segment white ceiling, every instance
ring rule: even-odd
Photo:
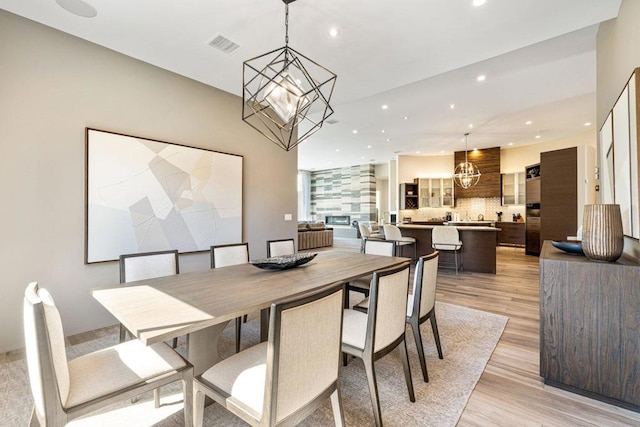
[[[386,162],[398,154],[447,154],[464,149],[462,134],[470,131],[469,148],[525,145],[585,132],[585,122],[595,123],[595,91],[596,79],[595,38],[599,22],[617,17],[621,0],[488,0],[483,6],[474,7],[471,0],[298,0],[290,5],[290,46],[339,75],[332,100],[336,124],[327,124],[298,148],[300,169],[323,169],[357,164]],[[284,45],[284,6],[281,0],[84,0],[98,10],[95,18],[81,18],[62,9],[54,0],[0,0],[0,8],[234,94],[242,95],[242,62]],[[206,44],[218,33],[243,46],[231,55],[223,54]],[[328,29],[338,28],[338,38],[329,37]],[[487,75],[484,82],[475,81],[479,74]]]

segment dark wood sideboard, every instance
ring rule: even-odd
[[[540,258],[540,371],[545,383],[629,409],[640,412],[640,264],[623,257],[614,263],[590,261],[583,256],[566,254],[552,246],[550,241],[545,241]]]

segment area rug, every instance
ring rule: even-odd
[[[503,331],[509,318],[502,316],[444,303],[437,303],[436,310],[444,356],[443,360],[438,359],[429,322],[421,325],[430,383],[423,382],[414,340],[409,327],[407,331],[408,349],[416,399],[415,404],[409,401],[398,352],[393,352],[375,363],[383,421],[386,426],[455,426]],[[137,403],[124,402],[110,407],[98,414],[73,421],[69,426],[148,426],[171,427],[183,425],[180,387],[176,384],[162,388],[162,406],[157,409],[153,407],[152,394],[147,392]],[[25,361],[0,364],[0,417],[3,425],[28,425],[32,402]],[[348,366],[343,368],[340,375],[346,426],[369,426],[374,424],[366,377],[362,362],[358,359],[350,359]],[[242,426],[247,425],[214,403],[206,408],[204,426]],[[68,357],[72,358],[117,343],[116,328],[111,336],[68,347]],[[333,422],[331,407],[328,402],[300,425],[307,426],[332,426]],[[243,327],[243,348],[258,342],[258,319],[255,315]],[[220,351],[223,356],[232,355],[234,345],[234,331],[232,326],[227,328],[220,342]]]

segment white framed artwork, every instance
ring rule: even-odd
[[[94,129],[86,128],[85,264],[117,260],[121,254],[177,249],[181,253],[208,251],[212,245],[242,242],[243,194],[243,157],[241,156]]]

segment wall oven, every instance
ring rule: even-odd
[[[539,255],[541,250],[540,233],[540,203],[527,203],[526,208],[526,254],[531,255]]]

